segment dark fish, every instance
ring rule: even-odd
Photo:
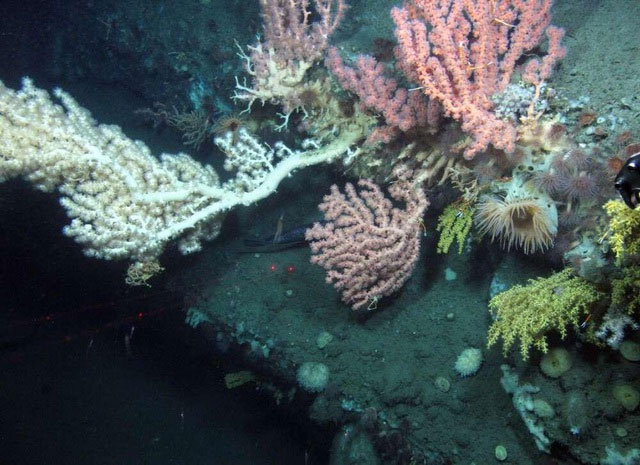
[[[243,244],[247,247],[254,248],[260,248],[273,251],[305,245],[307,242],[305,238],[305,234],[306,230],[313,226],[311,224],[298,227],[283,232],[277,237],[273,235],[260,239],[245,239]]]
[[[626,204],[629,208],[634,209],[640,202],[640,152],[639,152],[632,155],[625,163],[615,178],[615,187]]]

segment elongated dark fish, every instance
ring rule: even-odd
[[[615,178],[615,187],[626,204],[629,208],[634,209],[640,202],[640,152],[639,152],[632,155],[625,163]]]
[[[313,226],[311,224],[307,224],[283,232],[276,237],[273,235],[260,239],[244,239],[244,245],[249,248],[258,248],[263,249],[266,251],[274,251],[305,245],[307,244],[305,237],[306,230]]]

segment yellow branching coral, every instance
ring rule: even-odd
[[[563,339],[566,335],[568,326],[579,327],[581,317],[588,313],[590,306],[605,296],[592,285],[583,279],[572,275],[572,271],[568,268],[547,278],[538,278],[530,281],[526,286],[518,285],[493,297],[489,303],[489,310],[495,318],[489,329],[488,336],[488,348],[496,343],[501,336],[503,340],[503,350],[506,354],[517,338],[520,338],[520,351],[523,359],[527,361],[531,345],[546,353],[548,348],[545,334],[552,330],[557,330]]]
[[[458,243],[458,253],[461,254],[464,247],[464,243],[472,225],[474,208],[469,202],[462,200],[448,205],[439,217],[436,230],[441,233],[437,246],[437,253],[447,253],[454,240]]]
[[[610,200],[603,206],[609,217],[609,235],[608,240],[612,250],[618,259],[631,255],[637,255],[640,251],[640,210],[633,209],[628,208],[621,200]]]
[[[627,266],[622,269],[622,277],[611,280],[611,302],[613,306],[627,312],[630,315],[632,315],[640,310],[640,280],[640,266]]]

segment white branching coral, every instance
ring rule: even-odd
[[[268,196],[275,191],[280,181],[297,169],[314,164],[332,161],[343,156],[362,134],[343,132],[327,145],[302,152],[287,149],[283,144],[275,144],[276,165],[272,151],[246,131],[234,146],[223,135],[218,142],[233,159],[228,161],[228,168],[236,171],[236,176],[221,185],[213,168],[201,164],[185,154],[153,156],[145,143],[128,139],[118,126],[100,125],[71,96],[58,89],[53,93],[63,105],[56,104],[46,92],[36,88],[29,79],[25,79],[21,90],[16,91],[0,85],[0,181],[21,176],[41,190],[51,192],[57,189],[61,196],[60,201],[72,221],[63,231],[82,245],[87,256],[105,259],[132,259],[134,263],[154,263],[170,240],[177,240],[179,249],[186,254],[200,249],[202,240],[216,238],[224,213],[238,205],[248,205]]]
[[[45,91],[35,88],[29,79],[25,79],[22,90],[16,92],[0,84],[0,180],[22,176],[41,190],[51,192],[57,188],[62,195],[60,201],[72,221],[63,231],[83,245],[85,253],[89,256],[105,259],[131,258],[135,261],[148,261],[158,256],[167,240],[181,235],[179,245],[184,254],[199,249],[201,240],[214,237],[218,234],[221,217],[216,214],[186,230],[177,226],[192,215],[194,209],[211,202],[200,194],[219,187],[217,173],[184,154],[152,156],[147,146],[126,137],[118,126],[100,125],[66,93],[57,88],[55,95],[64,106],[56,105]],[[181,198],[173,199],[176,192],[186,193]]]

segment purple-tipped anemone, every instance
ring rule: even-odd
[[[563,186],[563,178],[557,174],[557,172],[553,169],[546,171],[540,171],[535,173],[533,180],[535,185],[537,189],[544,191],[549,194],[557,193]]]
[[[598,194],[598,187],[594,177],[582,170],[577,176],[573,176],[567,179],[563,186],[564,193],[569,197],[573,199],[587,198],[592,197]]]
[[[581,171],[587,169],[590,163],[590,158],[588,154],[583,150],[579,148],[575,148],[570,150],[565,158],[569,163],[575,167],[577,171]]]
[[[551,169],[555,170],[556,173],[566,173],[571,171],[572,167],[571,163],[566,156],[560,153],[558,153],[552,157],[550,165]]]

